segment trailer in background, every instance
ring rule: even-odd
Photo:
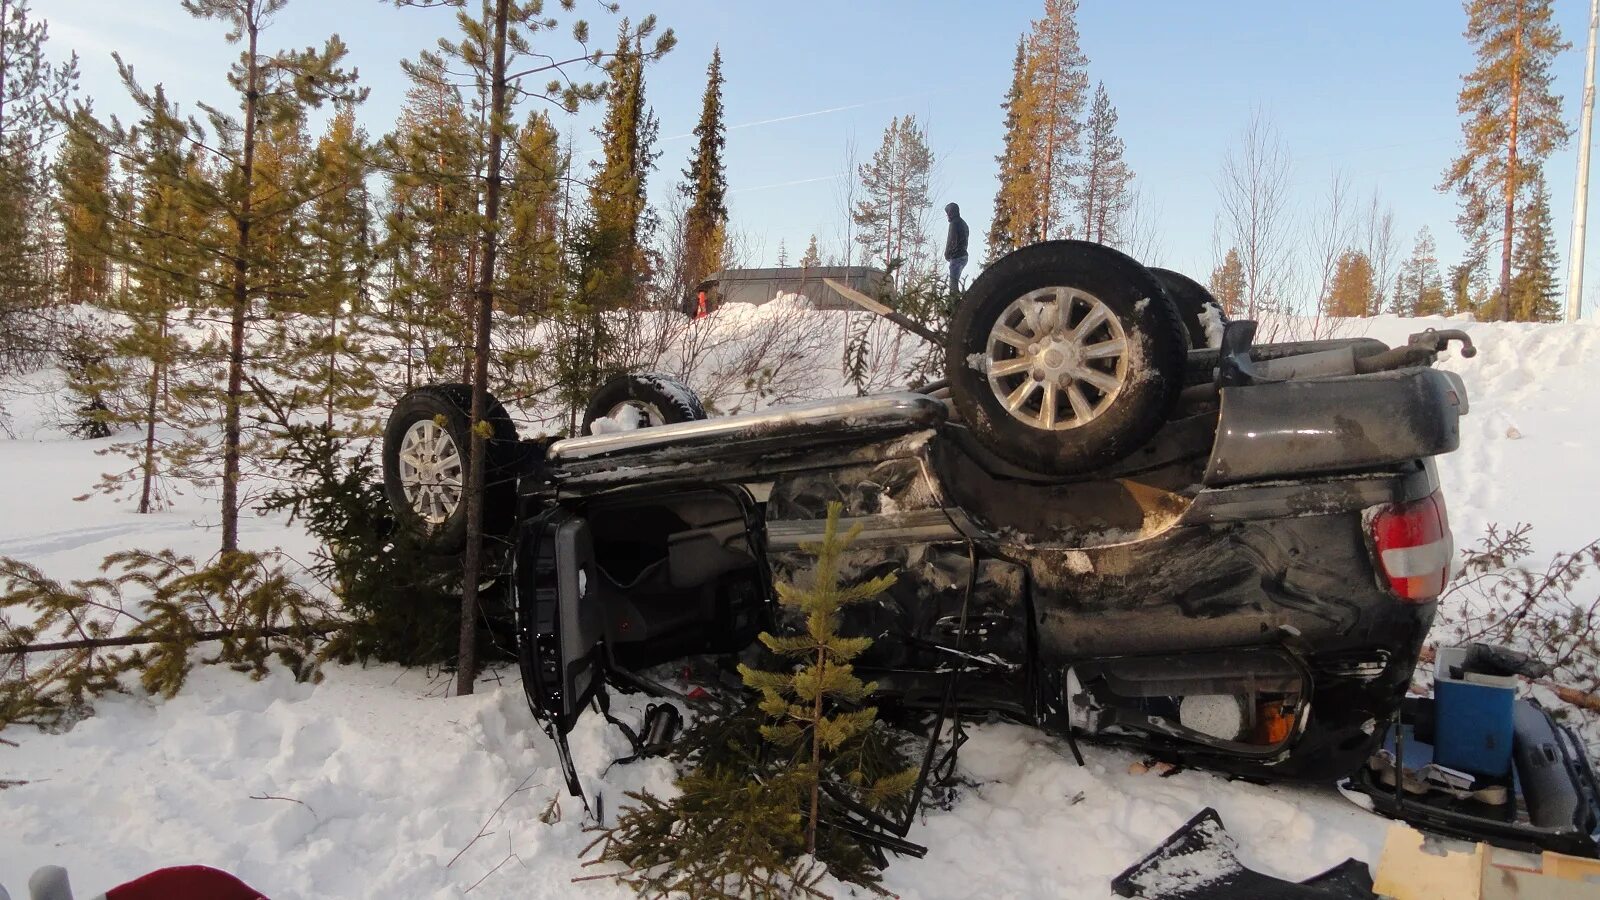
[[[782,295],[795,294],[806,297],[815,309],[856,310],[856,305],[824,282],[830,279],[870,297],[881,296],[888,276],[881,269],[865,266],[813,266],[803,267],[728,269],[717,272],[698,284],[684,301],[684,313],[697,318],[708,314],[726,303],[764,304]]]

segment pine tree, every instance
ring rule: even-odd
[[[62,177],[59,181],[62,203],[92,219],[106,219],[109,228],[79,232],[84,252],[105,255],[125,273],[118,286],[98,299],[114,326],[102,337],[101,364],[84,370],[68,367],[68,389],[83,398],[126,397],[126,402],[101,403],[97,417],[107,433],[136,428],[136,437],[119,441],[99,453],[128,460],[129,466],[103,475],[96,489],[116,496],[129,489],[138,498],[137,511],[146,514],[166,506],[174,480],[205,481],[209,460],[195,450],[196,441],[185,441],[170,430],[205,404],[213,378],[205,355],[190,346],[175,325],[204,305],[202,298],[224,287],[214,278],[215,261],[206,256],[220,241],[216,224],[197,204],[191,187],[207,179],[187,125],[159,87],[148,98],[149,110],[134,128],[105,130],[83,110],[71,120],[68,142],[118,147],[123,179],[116,184],[97,178]]]
[[[111,244],[112,217],[109,210],[93,199],[109,195],[111,174],[110,151],[97,137],[102,130],[92,113],[92,107],[87,104],[75,111],[61,143],[54,172],[57,183],[62,186],[56,209],[65,244],[65,256],[60,285],[62,299],[71,304],[98,304],[104,301],[110,290],[111,270],[108,248]],[[78,202],[71,200],[74,193],[90,199]]]
[[[780,238],[777,254],[777,264],[779,268],[788,268],[788,252],[784,241]]]
[[[1001,105],[1005,113],[1005,132],[1002,153],[995,159],[999,166],[998,184],[989,234],[986,242],[991,262],[1008,253],[1041,237],[1038,219],[1038,185],[1035,162],[1035,147],[1031,134],[1024,132],[1021,125],[1025,110],[1028,68],[1026,41],[1019,36],[1010,89]]]
[[[1397,276],[1391,311],[1403,316],[1419,316],[1438,315],[1445,312],[1446,299],[1444,284],[1439,272],[1436,245],[1429,229],[1425,226],[1418,231],[1411,256],[1403,263]]]
[[[1348,249],[1341,254],[1336,265],[1328,296],[1325,301],[1324,314],[1335,317],[1362,317],[1368,315],[1372,307],[1375,287],[1372,263],[1365,253],[1358,250]]]
[[[634,30],[624,18],[614,52],[606,65],[605,114],[595,134],[604,147],[603,157],[592,164],[587,215],[568,243],[570,291],[558,320],[554,377],[559,399],[573,422],[617,354],[621,340],[607,312],[647,308],[652,265],[650,240],[658,223],[646,200],[646,182],[659,154],[655,147],[659,124],[645,102],[644,68],[675,41],[669,28],[656,43],[656,51],[647,51],[643,40],[655,29],[654,17],[648,17]]]
[[[707,82],[703,97],[701,116],[694,130],[697,143],[683,174],[685,180],[679,191],[691,201],[685,217],[682,281],[672,296],[681,296],[691,287],[722,267],[721,255],[728,217],[726,205],[726,174],[723,153],[726,143],[722,88],[724,83],[720,47],[716,47],[707,70]]]
[[[1555,237],[1549,205],[1549,196],[1543,178],[1535,181],[1530,202],[1521,209],[1511,288],[1511,319],[1515,321],[1556,321],[1560,316],[1559,260],[1556,252]]]
[[[49,306],[51,285],[46,261],[48,217],[45,153],[57,117],[63,114],[78,77],[76,54],[63,63],[52,64],[44,51],[49,38],[46,23],[31,19],[28,0],[0,0],[0,373],[38,361],[49,348],[52,329],[44,313]]]
[[[763,737],[784,747],[804,746],[810,761],[805,771],[810,805],[806,833],[806,852],[816,853],[823,760],[870,727],[878,715],[875,707],[860,705],[877,688],[856,678],[851,662],[872,644],[871,638],[841,636],[838,630],[843,607],[876,598],[896,581],[892,575],[876,577],[848,586],[841,583],[840,557],[860,532],[859,524],[841,535],[839,525],[842,503],[830,502],[822,542],[806,549],[818,555],[811,585],[803,587],[787,583],[776,584],[779,600],[805,618],[804,634],[780,636],[762,632],[759,639],[773,653],[801,664],[792,672],[766,672],[741,664],[738,669],[745,684],[761,693],[760,708],[774,723],[762,726]],[[893,783],[883,789],[904,791],[916,771],[886,778]]]
[[[506,224],[496,301],[504,339],[497,343],[492,376],[496,391],[515,396],[532,395],[546,389],[550,361],[546,358],[546,336],[540,327],[562,302],[565,272],[561,246],[563,186],[570,160],[561,143],[561,137],[543,109],[531,113],[515,135],[515,149],[507,159],[503,217]]]
[[[1129,188],[1134,174],[1124,159],[1124,143],[1116,133],[1118,118],[1116,110],[1111,104],[1103,83],[1098,83],[1084,132],[1083,158],[1078,166],[1077,183],[1072,191],[1075,205],[1082,222],[1084,239],[1110,245],[1119,244],[1118,225],[1130,201]]]
[[[882,143],[869,162],[861,165],[858,171],[863,197],[856,205],[852,218],[858,229],[856,239],[867,251],[869,257],[876,255],[898,289],[908,273],[923,271],[930,258],[926,219],[932,205],[929,192],[933,155],[926,144],[926,135],[912,115],[894,118],[885,130]]]
[[[220,21],[227,28],[226,40],[244,46],[241,58],[230,70],[229,84],[238,94],[239,119],[207,106],[209,134],[196,121],[186,120],[137,84],[132,70],[118,58],[119,70],[135,103],[147,116],[172,120],[185,130],[184,139],[215,149],[209,169],[200,173],[174,166],[170,155],[147,163],[146,168],[161,165],[208,221],[226,223],[217,233],[193,244],[205,257],[222,289],[211,298],[229,325],[226,339],[204,344],[195,351],[216,359],[221,390],[197,383],[189,398],[202,418],[190,421],[192,444],[207,442],[206,431],[221,420],[221,541],[224,554],[237,551],[243,465],[246,455],[245,411],[263,387],[250,338],[251,325],[281,315],[305,296],[298,218],[315,195],[314,181],[296,159],[305,110],[329,102],[358,102],[366,92],[355,87],[354,76],[339,67],[347,48],[334,36],[323,47],[267,54],[261,50],[261,36],[288,0],[185,0],[183,8],[196,18]],[[141,261],[131,256],[128,263],[143,269]]]
[[[1038,171],[1034,194],[1040,238],[1073,237],[1070,213],[1074,161],[1078,154],[1082,127],[1081,118],[1088,91],[1087,59],[1080,48],[1076,17],[1079,0],[1045,0],[1043,16],[1032,23],[1025,60],[1025,80],[1018,118],[1018,128],[1035,144],[1029,157]]]
[[[1243,307],[1245,300],[1246,282],[1243,264],[1237,249],[1229,248],[1221,264],[1214,269],[1209,280],[1208,290],[1217,299],[1225,314],[1235,317]]]
[[[308,268],[306,293],[298,310],[310,320],[294,331],[295,338],[284,349],[282,369],[301,373],[303,397],[296,397],[293,406],[321,406],[326,427],[331,433],[339,416],[360,416],[372,409],[377,389],[376,379],[366,347],[369,315],[368,281],[373,267],[373,216],[366,186],[370,154],[366,134],[356,125],[353,106],[342,105],[331,119],[308,160],[316,187],[304,227]]]
[[[538,314],[548,310],[558,300],[562,279],[560,242],[562,178],[568,161],[561,147],[561,136],[543,110],[532,113],[517,132],[515,152],[508,158],[504,205],[507,224],[503,272],[500,290],[504,308],[518,312]]]
[[[1553,0],[1463,0],[1468,19],[1465,36],[1474,49],[1477,66],[1464,77],[1457,108],[1462,118],[1463,150],[1446,171],[1440,188],[1456,190],[1463,203],[1457,225],[1470,245],[1498,231],[1500,253],[1497,298],[1492,318],[1505,319],[1511,315],[1512,267],[1519,226],[1518,205],[1533,189],[1545,159],[1567,142],[1568,132],[1561,111],[1561,97],[1553,93],[1551,66],[1558,54],[1569,48],[1553,19]]]
[[[442,60],[427,58],[401,64],[412,83],[395,132],[383,141],[388,154],[395,162],[390,171],[383,240],[378,252],[389,272],[384,318],[394,340],[404,348],[405,387],[437,380],[470,381],[473,319],[472,292],[477,266],[476,219],[481,193],[475,174],[483,171],[481,130],[469,115],[460,89],[449,81]]]
[[[607,66],[609,80],[605,91],[606,115],[595,133],[604,146],[602,158],[593,164],[595,172],[590,184],[589,252],[582,287],[585,303],[592,308],[629,308],[642,305],[644,289],[651,273],[648,256],[649,234],[653,226],[646,193],[648,175],[660,153],[655,148],[659,125],[645,100],[644,67],[650,56],[643,51],[642,40],[624,19],[620,27],[617,47]]]
[[[801,267],[806,268],[817,267],[821,265],[821,260],[818,248],[817,239],[815,234],[810,236],[807,247],[800,261]]]

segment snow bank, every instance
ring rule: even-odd
[[[579,884],[582,810],[564,792],[550,743],[533,725],[513,669],[491,674],[472,698],[445,699],[448,678],[383,666],[330,668],[322,686],[298,685],[280,674],[258,683],[230,672],[200,669],[178,699],[161,703],[138,696],[108,697],[94,716],[59,736],[13,727],[0,736],[0,779],[26,782],[0,791],[0,882],[18,897],[33,867],[65,864],[80,895],[87,897],[159,866],[199,862],[232,871],[274,897],[424,897],[625,896],[604,881]],[[1218,808],[1248,865],[1291,880],[1307,877],[1350,856],[1375,862],[1388,821],[1354,807],[1330,789],[1247,785],[1192,771],[1166,778],[1129,774],[1129,753],[1086,746],[1087,767],[1078,769],[1060,741],[1020,726],[977,726],[960,759],[968,787],[949,811],[929,811],[908,837],[931,848],[927,860],[895,860],[884,886],[901,897],[1108,897],[1110,879],[1207,804]],[[1463,424],[1462,450],[1439,461],[1458,543],[1473,540],[1488,522],[1532,521],[1540,554],[1573,547],[1600,534],[1592,509],[1600,484],[1589,436],[1600,419],[1600,328],[1584,325],[1520,326],[1384,318],[1343,327],[1397,344],[1421,326],[1464,327],[1481,348],[1477,358],[1443,363],[1464,376],[1473,410]],[[215,499],[190,492],[165,513],[142,517],[100,495],[74,503],[109,463],[94,454],[109,441],[74,441],[48,426],[44,388],[33,397],[10,397],[14,440],[0,441],[0,552],[36,564],[57,578],[89,577],[105,553],[130,547],[170,547],[205,557],[217,544]],[[842,331],[840,314],[773,305],[724,308],[708,320],[720,334],[750,334],[797,321],[830,326],[827,338],[796,345],[796,366],[812,369],[805,391],[837,390]],[[660,761],[605,768],[628,751],[622,738],[591,715],[579,724],[572,743],[584,784],[614,812],[627,788],[666,789],[671,771]],[[248,518],[241,541],[251,549],[279,546],[298,556],[310,549],[304,533],[278,518]],[[622,697],[620,716],[637,722],[640,707]],[[557,798],[560,821],[540,821]]]
[[[1571,550],[1600,536],[1600,523],[1591,504],[1600,496],[1600,465],[1596,465],[1593,439],[1600,420],[1600,327],[1590,323],[1563,325],[1474,323],[1442,318],[1407,319],[1389,316],[1353,322],[1348,334],[1370,336],[1398,346],[1410,334],[1425,328],[1461,328],[1474,340],[1479,355],[1467,360],[1454,353],[1439,366],[1460,374],[1468,389],[1471,411],[1462,421],[1461,450],[1437,460],[1448,502],[1450,521],[1459,547],[1477,539],[1487,524],[1533,523],[1536,549],[1546,556],[1558,550]]]

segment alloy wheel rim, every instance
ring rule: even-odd
[[[1129,379],[1130,346],[1119,318],[1103,301],[1083,290],[1062,285],[1036,289],[1011,302],[996,319],[987,340],[985,358],[989,386],[1008,415],[1029,426],[1050,432],[1080,428],[1104,414],[1112,405]]]
[[[464,464],[459,448],[447,430],[429,417],[413,423],[406,431],[399,452],[400,481],[412,511],[431,526],[443,525],[455,511],[462,500]]]

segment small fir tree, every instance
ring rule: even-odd
[[[1237,316],[1243,305],[1245,290],[1245,277],[1243,265],[1237,249],[1230,248],[1219,266],[1213,270],[1208,287],[1213,296],[1217,299],[1226,315]]]
[[[801,267],[806,268],[817,267],[821,265],[821,260],[816,237],[814,234],[810,236],[807,247],[800,261]]]
[[[1412,254],[1401,267],[1396,280],[1395,293],[1391,309],[1396,314],[1408,316],[1440,315],[1445,311],[1446,298],[1444,284],[1439,272],[1436,245],[1429,229],[1425,225],[1418,233]]]
[[[801,663],[778,672],[739,667],[746,683],[760,691],[760,704],[729,715],[702,718],[675,744],[674,761],[691,768],[676,781],[680,794],[668,800],[633,791],[613,826],[603,827],[583,855],[599,852],[587,865],[616,862],[623,869],[594,878],[611,878],[645,896],[715,898],[820,896],[821,862],[836,879],[876,889],[880,856],[855,831],[833,827],[821,809],[819,787],[824,781],[850,793],[859,803],[890,816],[907,816],[919,769],[911,765],[900,736],[875,721],[875,709],[859,706],[874,688],[854,676],[850,661],[872,644],[869,638],[845,638],[838,633],[840,612],[848,604],[867,600],[892,584],[893,576],[873,578],[849,587],[841,583],[841,557],[856,532],[839,533],[840,503],[831,504],[814,574],[807,586],[779,585],[780,598],[806,620],[803,633],[784,637],[763,634],[760,640],[782,657]]]
[[[773,721],[760,729],[766,739],[784,747],[804,746],[808,757],[803,772],[810,803],[806,829],[806,852],[815,853],[820,813],[820,799],[825,760],[874,724],[877,708],[860,704],[876,690],[876,684],[863,682],[854,673],[852,661],[871,645],[871,638],[842,636],[838,631],[843,607],[875,598],[895,583],[894,575],[878,576],[848,586],[841,581],[840,558],[862,529],[859,523],[842,535],[839,526],[842,504],[833,501],[829,506],[822,542],[805,548],[818,556],[810,585],[777,584],[780,602],[804,615],[805,627],[803,634],[778,636],[762,632],[759,640],[776,655],[801,663],[794,671],[762,671],[741,663],[738,669],[745,684],[761,693],[760,709]],[[905,792],[916,773],[908,770],[871,786],[874,791],[886,793]]]
[[[1343,252],[1339,257],[1324,306],[1324,314],[1336,317],[1362,317],[1367,315],[1371,307],[1375,289],[1372,263],[1366,254],[1358,250],[1350,249]]]

